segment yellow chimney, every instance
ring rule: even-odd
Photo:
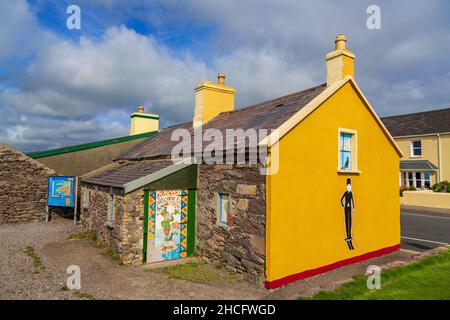
[[[158,131],[159,127],[159,115],[155,114],[144,113],[144,107],[139,105],[138,111],[131,114],[130,119],[131,117],[130,135],[134,135],[144,133],[155,131]]]
[[[233,87],[225,85],[225,76],[223,73],[219,73],[217,83],[211,82],[200,82],[195,89],[195,106],[193,122],[194,127],[200,126],[206,123],[220,113],[234,110],[234,100],[235,90]]]
[[[326,55],[327,75],[327,86],[328,86],[335,82],[344,78],[349,75],[354,78],[354,61],[355,57],[354,53],[346,49],[346,42],[347,40],[344,34],[340,34],[336,37],[335,44],[335,50],[331,52]]]

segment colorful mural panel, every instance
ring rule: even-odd
[[[153,262],[176,259],[187,256],[187,205],[188,201],[187,192],[183,190],[161,190],[149,194],[149,218],[148,247],[147,262]]]

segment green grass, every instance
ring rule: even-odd
[[[343,285],[339,287],[334,291],[320,291],[311,298],[300,297],[297,299],[330,300],[418,300],[429,299],[450,300],[450,250],[440,254],[429,257],[411,264],[390,269],[381,273],[381,289],[377,290],[369,290],[366,283],[367,279],[365,276],[361,275],[354,276],[352,282]]]
[[[218,270],[211,265],[207,263],[191,262],[181,264],[177,265],[163,268],[158,270],[149,270],[152,271],[159,271],[166,274],[173,279],[178,279],[201,283],[222,282],[237,282],[243,279],[241,275]]]
[[[36,270],[32,273],[35,274],[36,274],[40,272],[40,270],[44,270],[45,268],[42,264],[42,262],[40,258],[35,251],[35,249],[31,246],[27,246],[23,251],[25,254],[32,258],[33,264]]]
[[[96,299],[93,295],[80,291],[73,291],[73,294],[77,296],[81,299],[93,300],[97,300]]]

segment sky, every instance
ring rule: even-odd
[[[126,1],[118,0],[75,1],[55,0],[0,0],[0,143],[9,144],[24,152],[44,150],[129,135],[130,112],[137,111],[138,105],[144,105],[146,112],[160,114],[160,127],[192,120],[194,104],[194,86],[201,81],[215,81],[218,72],[226,73],[226,83],[236,88],[236,104],[238,108],[301,90],[326,82],[325,54],[334,49],[334,40],[337,34],[344,33],[347,37],[347,48],[355,52],[355,79],[380,116],[417,112],[450,107],[450,2],[446,0],[391,1],[337,0],[320,1],[282,0],[179,0]],[[69,5],[78,5],[81,10],[81,29],[68,30],[66,22],[70,15],[66,12]],[[381,29],[369,29],[367,7],[374,4],[380,7]]]

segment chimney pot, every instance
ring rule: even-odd
[[[225,83],[225,74],[223,73],[219,73],[217,77],[218,79],[218,84],[224,85]]]
[[[138,112],[140,113],[144,113],[144,107],[143,106],[139,106],[138,108]]]
[[[335,44],[335,49],[338,50],[345,50],[346,48],[346,42],[347,40],[345,35],[344,34],[340,34],[336,37]]]

